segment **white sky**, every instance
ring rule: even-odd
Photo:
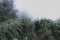
[[[36,18],[40,18],[44,17],[49,18],[53,20],[54,20],[60,17],[60,0],[15,0],[16,9],[17,7],[19,10],[23,10],[23,9],[28,11],[31,16],[35,19]]]

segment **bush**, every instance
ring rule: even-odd
[[[43,19],[35,21],[35,28],[37,28],[37,30],[35,29],[37,31],[36,36],[38,36],[39,40],[54,40],[55,39],[54,35],[56,30],[56,27],[58,27],[56,23],[53,21],[49,19]]]
[[[15,40],[13,39],[22,40],[32,40],[33,36],[34,35],[32,35],[34,30],[34,26],[33,22],[29,19],[10,19],[10,20],[0,23],[0,40]]]

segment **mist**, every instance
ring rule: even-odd
[[[60,17],[59,13],[60,15],[60,7],[59,3],[60,5],[60,0],[14,0],[14,4],[15,4],[17,9],[21,11],[25,10],[29,13],[26,13],[31,16],[33,19],[38,19],[36,18],[42,19],[40,18],[46,17],[46,18],[54,20],[59,18]],[[21,13],[17,14],[20,15],[20,14]]]

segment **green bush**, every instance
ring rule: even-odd
[[[34,26],[33,22],[29,19],[10,19],[10,20],[0,23],[0,40],[15,40],[13,39],[22,40],[32,40],[33,36],[34,35],[32,35],[34,30]]]
[[[52,40],[59,39],[56,37],[60,37],[55,35],[59,35],[56,33],[58,33],[57,29],[58,30],[57,28],[60,27],[59,24],[58,24],[53,21],[49,19],[42,19],[40,20],[35,21],[35,25],[36,23],[35,27],[39,29],[37,31],[39,32],[35,35],[37,36],[41,39],[38,40]],[[60,28],[59,28],[59,29],[60,29]]]

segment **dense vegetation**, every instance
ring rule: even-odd
[[[11,40],[15,39],[20,40],[32,40],[33,36],[32,38],[33,34],[32,36],[33,32],[34,28],[33,30],[34,26],[33,22],[29,19],[14,19],[16,20],[12,19],[1,23],[0,24],[0,40],[4,40],[2,39],[7,40]]]
[[[35,21],[28,18],[17,18],[15,13],[16,13],[14,9],[13,8],[13,2],[12,0],[8,1],[8,0],[6,1],[8,2],[4,1],[3,3],[0,3],[0,40],[60,40],[60,19],[55,21],[53,21],[49,19],[45,19],[35,20]],[[10,2],[11,1],[12,3],[10,4],[9,5]]]
[[[60,40],[60,25],[57,21],[57,24],[56,22],[49,19],[50,20],[46,19],[41,19],[40,21],[36,21],[35,24],[36,27],[38,31],[36,34],[36,39],[38,36],[38,40]],[[39,25],[39,26],[38,27],[38,25]]]

